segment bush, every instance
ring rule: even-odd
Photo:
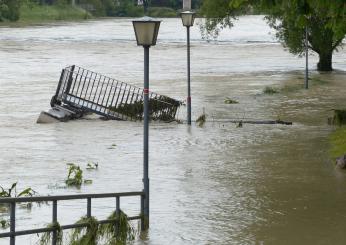
[[[17,21],[19,18],[19,12],[20,4],[19,0],[0,0],[0,21],[8,20],[11,21]]]

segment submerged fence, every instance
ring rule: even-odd
[[[120,197],[128,197],[139,196],[141,200],[141,214],[143,214],[145,192],[126,192],[124,193],[116,193],[94,194],[65,195],[59,196],[26,197],[8,198],[0,198],[0,205],[9,205],[10,209],[10,231],[8,232],[0,233],[0,238],[10,237],[10,245],[16,245],[16,237],[26,235],[43,233],[48,232],[52,232],[52,245],[57,245],[57,237],[58,229],[64,230],[77,228],[82,227],[86,227],[90,224],[86,223],[80,223],[76,224],[64,225],[60,226],[60,228],[56,227],[49,227],[33,229],[24,230],[16,231],[16,204],[19,203],[47,202],[52,202],[52,224],[56,224],[58,221],[58,215],[57,210],[58,201],[69,200],[87,200],[86,215],[89,219],[92,215],[91,204],[92,199],[109,198],[115,198],[116,202],[116,211],[117,217],[119,217],[120,211]],[[128,220],[141,220],[142,229],[144,229],[144,217],[141,215],[137,215],[139,216],[128,217]],[[116,224],[118,221],[117,219],[111,220],[110,219],[98,221],[100,225],[101,224],[112,223]]]
[[[124,120],[142,120],[143,116],[143,98],[144,90],[135,86],[130,85],[80,67],[73,65],[62,70],[56,93],[53,97],[51,102],[51,106],[58,105],[66,105],[75,109],[98,114],[111,119]],[[175,119],[177,110],[182,103],[169,97],[150,92],[149,95],[149,107],[150,119],[155,120],[170,121]]]

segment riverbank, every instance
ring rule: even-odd
[[[79,7],[73,7],[69,5],[34,5],[30,6],[26,5],[22,5],[20,8],[20,18],[18,22],[19,23],[23,24],[51,22],[54,21],[62,21],[82,20],[89,19],[93,17],[89,12]]]
[[[110,15],[105,13],[101,14],[98,12],[93,13],[82,8],[77,6],[66,5],[62,4],[50,5],[23,4],[19,10],[19,21],[6,21],[0,22],[0,27],[1,25],[12,26],[21,26],[50,23],[61,21],[80,21],[84,20],[108,17],[140,17],[144,16],[143,8],[139,7],[135,7],[131,8],[131,11],[120,10],[114,12]],[[178,17],[178,12],[172,8],[162,7],[152,7],[148,9],[148,15],[152,17],[159,18],[171,18]]]

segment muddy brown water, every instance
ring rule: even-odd
[[[274,39],[269,29],[259,16],[247,16],[240,19],[233,30],[223,32],[218,41],[204,42],[197,27],[192,29],[192,86],[193,118],[197,118],[204,109],[207,114],[207,122],[203,128],[172,123],[151,123],[150,131],[151,226],[145,240],[138,239],[135,244],[344,244],[343,228],[346,224],[346,174],[335,169],[328,155],[328,136],[332,129],[326,124],[332,108],[345,108],[346,56],[345,49],[334,55],[335,73],[318,74],[314,69],[317,57],[311,55],[311,90],[302,90],[304,60],[289,54]],[[94,116],[82,120],[38,126],[35,122],[40,111],[48,108],[59,77],[60,69],[68,65],[75,64],[136,85],[142,86],[143,63],[143,49],[135,45],[130,19],[107,19],[77,23],[63,23],[21,28],[0,27],[0,186],[8,186],[17,180],[19,189],[30,186],[43,195],[132,191],[142,190],[142,124],[133,122],[103,121]],[[186,66],[185,31],[178,19],[163,19],[157,46],[151,48],[151,90],[183,100],[186,96]],[[79,163],[84,170],[88,162],[99,162],[98,171],[84,171],[86,178],[93,179],[93,184],[84,186],[80,189],[64,188],[67,162]],[[18,229],[39,227],[50,222],[51,206],[41,205],[28,210],[18,207]],[[86,212],[84,202],[59,202],[58,217],[61,224],[73,223]],[[233,119],[279,120],[294,122],[293,126],[244,124],[241,129],[226,120]],[[116,201],[111,199],[93,201],[93,214],[100,219],[111,213]],[[139,200],[135,198],[122,199],[123,210],[131,215],[139,213]],[[35,244],[36,236],[18,237],[18,244]],[[274,86],[281,92],[273,95],[263,95],[264,86]],[[231,105],[223,104],[226,97],[237,100],[240,104]],[[179,111],[179,119],[185,119],[185,107]],[[0,238],[0,244],[8,244],[8,240]]]

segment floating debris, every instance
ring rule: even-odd
[[[239,102],[228,97],[224,100],[225,105],[226,104],[238,104]]]
[[[89,113],[95,113],[107,119],[120,120],[128,120],[135,121],[143,119],[143,100],[144,90],[140,88],[133,86],[74,65],[62,70],[61,76],[55,94],[52,98],[50,103],[52,108],[47,112],[42,112],[38,118],[37,123],[47,123],[70,120],[80,118]],[[151,120],[174,121],[178,108],[184,103],[169,97],[149,92],[149,112]]]

